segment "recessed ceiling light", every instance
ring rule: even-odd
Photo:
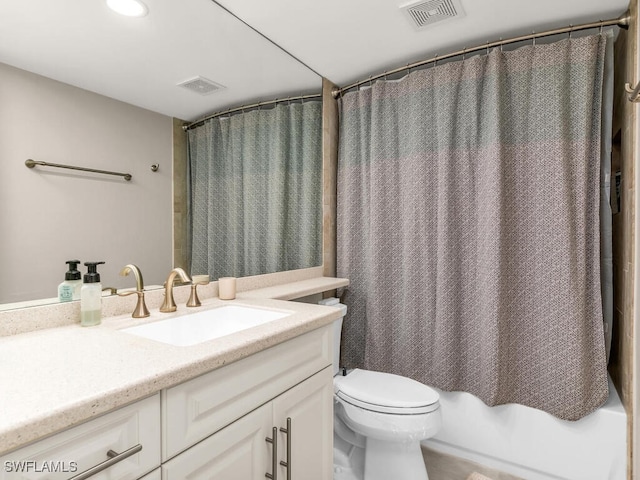
[[[140,17],[144,16],[148,13],[148,9],[146,5],[139,0],[106,0],[108,7],[114,11],[122,15],[134,17]]]

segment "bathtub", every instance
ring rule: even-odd
[[[476,397],[468,393],[439,391],[443,421],[442,429],[436,436],[423,442],[425,446],[440,452],[464,458],[528,480],[625,480],[627,460],[626,433],[627,423],[626,414],[615,388],[609,378],[609,397],[607,402],[597,411],[578,421],[572,422],[560,420],[542,411],[516,404],[488,407]]]

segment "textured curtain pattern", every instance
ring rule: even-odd
[[[447,391],[469,391],[489,405],[517,403],[545,410],[562,419],[578,419],[602,405],[608,394],[600,284],[600,131],[605,35],[596,35],[483,56],[413,72],[400,81],[375,83],[371,88],[346,94],[342,100],[338,184],[338,275],[352,280],[345,298],[350,310],[343,331],[343,364],[349,366],[402,374]]]
[[[214,279],[225,276],[247,276],[316,266],[322,264],[322,205],[321,102],[305,102],[279,105],[269,110],[256,110],[223,118],[215,118],[189,132],[190,191],[191,205],[191,271],[195,274],[209,273]]]

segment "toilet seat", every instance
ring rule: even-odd
[[[346,376],[334,377],[334,392],[338,398],[354,406],[375,412],[399,415],[417,415],[431,412],[439,409],[439,395],[435,390],[417,381],[401,376],[386,373],[355,369]]]

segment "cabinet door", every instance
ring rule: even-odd
[[[313,376],[282,394],[273,401],[274,421],[280,432],[278,443],[280,469],[278,475],[278,480],[331,480],[333,476],[333,396],[332,367],[327,367]],[[281,465],[281,462],[287,463],[286,467]]]
[[[265,473],[270,473],[272,454],[272,445],[266,442],[266,437],[271,437],[273,421],[272,404],[268,403],[250,413],[167,462],[162,465],[162,480],[265,480]]]
[[[140,480],[161,480],[161,469],[159,466],[157,469],[141,478]]]

